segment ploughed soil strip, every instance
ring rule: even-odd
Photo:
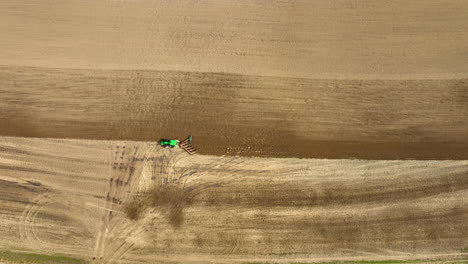
[[[444,159],[459,160],[468,159],[468,83],[467,79],[441,80],[332,80],[254,76],[206,72],[57,69],[1,66],[0,74],[0,134],[11,136],[146,141],[154,141],[164,137],[184,139],[187,135],[194,135],[194,147],[202,154],[274,157],[390,159]]]

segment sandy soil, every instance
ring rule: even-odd
[[[431,258],[458,259],[463,256],[462,249],[468,246],[467,220],[468,214],[468,161],[402,161],[298,159],[223,157],[197,155],[191,156],[178,149],[166,150],[149,143],[140,142],[37,139],[2,137],[0,143],[0,248],[20,248],[37,252],[68,254],[92,260],[97,263],[110,263],[120,260],[124,263],[242,263],[248,261],[323,261],[335,259],[418,259]],[[145,209],[138,220],[130,221],[122,210],[128,203],[154,187],[178,190],[165,206]],[[189,197],[190,202],[181,202],[182,197]]]
[[[277,262],[388,259],[467,259],[461,249],[468,248],[468,30],[468,2],[463,0],[395,0],[378,3],[370,0],[224,1],[185,1],[1,0],[0,11],[0,135],[16,137],[0,137],[0,248],[19,249],[48,254],[69,254],[98,263],[242,263],[248,261],[273,261]],[[149,142],[164,137],[183,137],[194,134],[195,145],[203,155],[190,156],[180,150],[166,151]],[[160,203],[153,207],[139,207],[137,220],[128,219],[125,212],[148,197]],[[21,138],[46,137],[136,141],[100,141]],[[333,158],[337,160],[282,158],[277,157]]]
[[[0,66],[0,134],[12,136],[131,140],[158,140],[162,137],[182,138],[190,134],[194,135],[194,144],[204,154],[285,157],[392,159],[468,159],[468,79],[452,80],[326,80],[251,76],[231,74],[158,71],[73,70]]]
[[[253,75],[300,77],[304,78],[415,79],[468,77],[468,33],[466,29],[468,22],[468,3],[463,0],[393,0],[380,3],[370,0],[317,0],[273,1],[267,0],[245,1],[195,1],[183,0],[163,1],[141,0],[105,1],[81,0],[53,1],[1,0],[0,9],[0,63],[7,65],[40,66],[64,68],[175,70],[209,72],[226,72]]]
[[[102,1],[82,0],[52,1],[2,0],[0,9],[0,135],[119,140],[156,140],[162,137],[183,137],[193,134],[199,148],[203,154],[285,157],[389,159],[468,159],[468,87],[467,82],[468,62],[467,1],[419,0],[415,1],[395,0],[377,4],[369,0],[319,0],[277,1],[261,0],[248,2],[228,1]]]

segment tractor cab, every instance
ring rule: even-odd
[[[159,142],[160,146],[164,147],[165,148],[169,147],[172,148],[176,147],[179,143],[179,140],[171,139],[161,139]]]
[[[196,153],[196,149],[191,145],[192,141],[192,136],[188,136],[187,138],[181,141],[174,139],[161,139],[158,143],[161,147],[168,148],[174,148],[178,146],[179,147],[184,150],[188,153],[192,155],[192,154]]]

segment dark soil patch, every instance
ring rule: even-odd
[[[124,205],[124,211],[127,217],[132,220],[139,220],[147,209],[155,209],[161,211],[165,216],[167,220],[174,228],[178,228],[183,224],[184,218],[184,209],[192,204],[193,198],[189,192],[179,186],[166,185],[155,187],[148,192],[136,196]]]

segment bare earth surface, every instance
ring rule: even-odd
[[[1,0],[0,5],[0,250],[20,250],[42,254],[62,254],[83,258],[93,264],[128,263],[222,263],[268,262],[280,263],[345,260],[397,260],[418,259],[454,263],[467,263],[468,243],[468,0],[400,0],[382,1],[362,0],[228,1],[78,0],[54,1]],[[154,141],[164,137],[181,139],[194,134],[194,145],[202,155],[190,156],[179,149],[169,150],[156,147]]]
[[[195,144],[203,154],[284,157],[389,159],[468,159],[468,79],[450,80],[329,80],[252,76],[216,73],[194,73],[174,71],[74,70],[0,66],[0,134],[12,136],[131,140],[158,140],[162,137],[182,138],[190,134],[195,136]]]
[[[54,1],[1,0],[0,7],[0,62],[5,65],[40,66],[64,68],[123,69],[142,69],[208,72],[221,72],[267,76],[283,76],[322,79],[431,79],[468,77],[468,21],[468,2],[464,0],[395,0],[379,2],[371,0],[317,0],[273,1],[269,0],[239,1],[212,0],[202,1],[174,0],[170,1],[132,0],[106,1],[80,0]]]
[[[223,157],[197,155],[191,156],[178,149],[168,150],[143,142],[36,139],[1,137],[0,143],[0,248],[12,248],[42,253],[69,254],[99,263],[110,263],[120,260],[124,263],[239,263],[270,260],[275,262],[347,260],[412,259],[440,258],[458,260],[467,254],[461,251],[468,246],[468,161],[402,161],[298,159]],[[165,206],[144,209],[138,220],[129,220],[122,209],[133,200],[155,187],[166,191]]]
[[[379,3],[369,0],[234,1],[187,1],[177,0],[166,2],[147,0],[96,1],[90,0],[44,1],[2,0],[0,7],[0,135],[118,140],[156,140],[162,137],[184,137],[190,133],[196,136],[198,145],[204,154],[282,157],[390,159],[468,159],[468,63],[468,2],[463,0],[395,0]]]

